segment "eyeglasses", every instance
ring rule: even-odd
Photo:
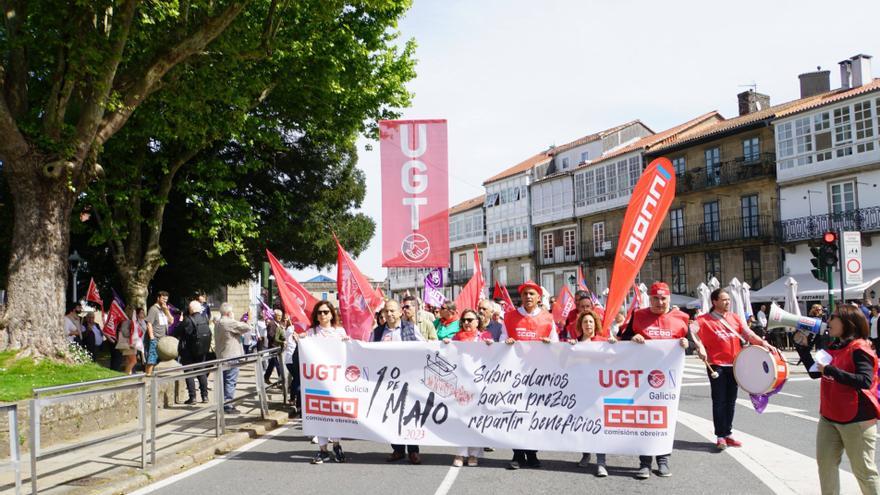
[[[462,318],[462,321],[466,323],[468,323],[476,321],[476,319],[474,318]]]
[[[326,315],[331,314],[331,311],[327,310],[319,310],[318,309],[317,314],[322,315]]]

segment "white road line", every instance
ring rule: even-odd
[[[450,467],[446,475],[437,489],[434,493],[434,495],[446,495],[449,491],[457,477],[459,473],[463,468],[456,467],[452,466],[454,467]]]
[[[782,446],[748,434],[737,431],[735,437],[743,442],[744,446],[740,448],[728,448],[725,452],[753,474],[776,494],[794,495],[819,494],[819,482],[815,459]],[[710,442],[714,442],[713,425],[711,421],[679,410],[678,422],[692,430]],[[840,493],[859,493],[859,488],[852,473],[840,470]]]
[[[796,398],[803,398],[801,395],[793,394],[782,392],[778,392],[778,395],[786,396]]]
[[[705,382],[689,383],[683,383],[681,387],[698,386],[708,386],[710,382],[706,381]],[[796,377],[794,378],[789,378],[786,382],[805,381],[814,380],[808,377]]]
[[[130,493],[129,495],[144,495],[148,494],[215,466],[227,460],[232,459],[238,455],[260,445],[275,436],[291,428],[294,424],[289,422],[286,426],[282,426],[251,442],[225,455],[216,458],[206,463],[152,484]]]
[[[813,422],[818,423],[818,418],[802,414],[805,410],[776,405],[771,403],[768,403],[763,413],[766,414],[779,413]],[[737,404],[746,408],[754,410],[754,407],[750,400],[741,399],[737,399]]]

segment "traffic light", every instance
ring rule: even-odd
[[[813,267],[811,272],[814,278],[821,281],[826,281],[826,275],[827,271],[822,258],[821,246],[812,246],[809,248],[812,255],[810,261]]]
[[[830,231],[823,234],[823,242],[821,247],[822,261],[828,268],[836,266],[838,263],[838,242],[837,233]]]

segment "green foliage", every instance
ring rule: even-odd
[[[47,359],[36,361],[31,358],[16,358],[16,351],[0,352],[0,402],[12,402],[32,397],[32,389],[36,388],[82,382],[113,377],[122,375],[119,373],[91,362],[79,364],[69,364]]]

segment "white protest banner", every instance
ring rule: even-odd
[[[299,344],[302,381],[303,427],[304,434],[360,439],[399,444],[512,448],[635,455],[658,455],[671,453],[675,430],[684,354],[677,340],[650,341],[645,344],[582,342],[574,346],[564,343],[497,343],[387,342],[371,343],[304,338]]]

